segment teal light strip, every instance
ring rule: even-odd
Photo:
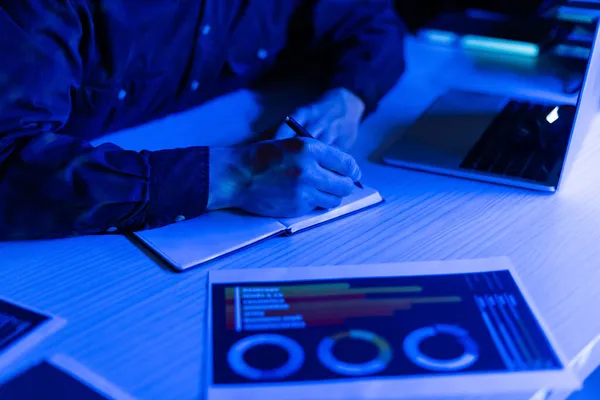
[[[422,30],[418,35],[429,41],[447,45],[447,44],[451,44],[457,41],[458,35],[454,33],[445,31],[436,30],[430,29],[432,30]]]
[[[509,40],[470,35],[466,35],[461,39],[461,43],[464,48],[472,50],[478,50],[491,51],[506,54],[510,54],[533,57],[537,57],[539,54],[539,46],[534,44]]]

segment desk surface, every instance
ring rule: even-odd
[[[383,205],[355,216],[293,237],[273,239],[213,264],[209,268],[253,268],[455,259],[494,256],[509,256],[567,356],[574,357],[600,332],[600,310],[597,305],[600,282],[600,200],[600,183],[596,177],[600,167],[600,139],[593,129],[570,177],[559,193],[550,195],[394,168],[368,161],[371,155],[418,116],[454,79],[443,79],[469,70],[469,64],[456,61],[457,54],[444,51],[423,51],[421,46],[408,43],[409,72],[384,101],[377,113],[366,121],[354,153],[363,167],[364,184],[378,188],[387,200]],[[203,389],[204,325],[207,269],[201,268],[177,274],[163,268],[125,237],[112,235],[37,242],[0,243],[0,294],[62,316],[68,320],[67,326],[13,366],[14,370],[53,352],[67,353],[136,397],[147,399],[198,399]],[[215,114],[216,105],[208,105],[209,111],[198,110],[181,118],[155,124],[142,135],[137,131],[109,138],[128,147],[162,147],[196,141],[196,127],[221,119],[231,120],[228,110]],[[259,109],[249,93],[244,92],[234,97],[243,118],[229,129],[240,134]],[[148,142],[153,134],[163,138],[164,126],[187,132],[187,136],[166,135],[177,142]]]

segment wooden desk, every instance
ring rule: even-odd
[[[273,239],[214,264],[210,268],[261,268],[336,264],[455,259],[494,256],[509,256],[568,357],[575,357],[600,331],[600,245],[600,182],[596,175],[600,168],[600,139],[595,128],[589,136],[570,178],[558,194],[549,195],[400,169],[369,162],[368,158],[383,143],[416,118],[431,101],[444,90],[443,74],[454,70],[457,55],[441,51],[424,52],[421,47],[409,43],[409,72],[382,104],[378,112],[365,122],[355,153],[363,168],[364,183],[379,188],[387,201],[377,208],[300,235],[283,239]],[[206,269],[201,268],[178,274],[165,269],[123,236],[97,236],[62,240],[0,244],[0,294],[62,316],[68,320],[66,327],[16,364],[8,374],[34,360],[54,352],[65,352],[133,395],[143,399],[198,399],[203,391],[203,376]],[[183,129],[189,136],[173,138],[181,145],[198,140],[195,133],[203,124],[223,123],[232,119],[230,113],[215,114],[212,104],[209,112],[201,110],[147,127],[144,135],[134,132],[135,139],[118,134],[108,138],[132,148],[157,148],[172,144],[163,141],[153,147],[149,139],[163,137],[165,126],[171,131]],[[258,109],[248,92],[233,96],[244,118],[253,119]],[[222,128],[243,135],[244,120],[234,127]]]

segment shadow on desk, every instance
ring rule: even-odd
[[[148,258],[155,264],[157,265],[165,272],[176,274],[177,272],[162,258],[149,248],[145,246],[138,240],[137,240],[133,234],[128,234],[124,236],[129,242],[139,250]]]

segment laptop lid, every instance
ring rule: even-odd
[[[575,118],[572,128],[566,153],[559,181],[559,185],[569,173],[583,142],[585,136],[588,132],[600,106],[600,81],[599,77],[600,71],[600,31],[598,22],[596,20],[595,25],[596,25],[594,37],[579,97],[577,103]]]

